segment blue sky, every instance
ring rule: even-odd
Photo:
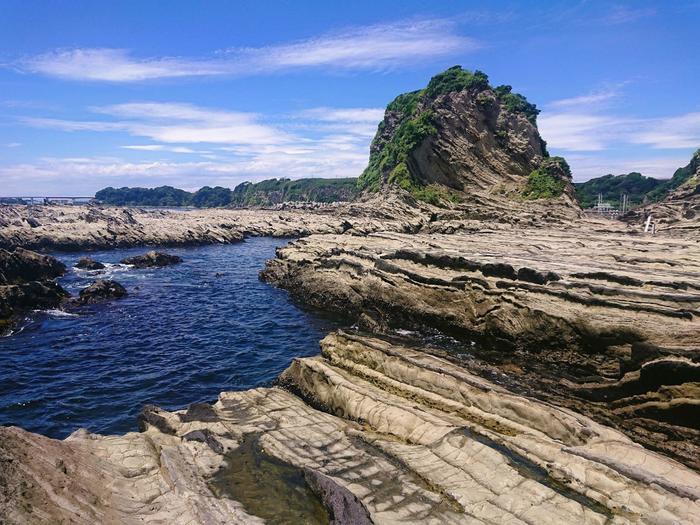
[[[542,110],[538,125],[552,152],[568,158],[576,180],[631,171],[667,178],[700,146],[700,59],[697,54],[700,1],[654,2],[483,2],[429,1],[315,2],[310,1],[248,2],[123,1],[119,2],[0,0],[0,195],[88,195],[105,186],[155,186],[167,184],[189,189],[218,184],[232,187],[243,181],[275,177],[358,176],[366,165],[369,145],[386,104],[399,93],[423,87],[432,75],[456,64],[486,72],[494,84],[510,84]]]

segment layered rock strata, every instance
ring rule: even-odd
[[[70,250],[103,249],[136,246],[175,246],[239,242],[247,236],[300,237],[315,233],[341,233],[349,231],[360,234],[381,230],[414,231],[430,220],[430,206],[418,204],[402,195],[389,193],[381,196],[370,196],[360,203],[322,208],[317,207],[274,210],[257,209],[253,210],[240,209],[164,210],[87,206],[0,206],[0,247],[20,247],[44,250]]]
[[[519,395],[475,375],[428,348],[414,349],[384,340],[337,332],[322,341],[322,356],[296,360],[280,379],[280,386],[221,394],[215,405],[198,404],[173,414],[150,406],[142,415],[143,432],[101,437],[80,430],[61,442],[13,428],[0,428],[0,513],[11,523],[262,523],[261,514],[270,519],[297,511],[283,491],[272,491],[278,477],[297,478],[299,486],[294,496],[302,520],[309,523],[487,523],[535,524],[550,523],[696,523],[700,517],[700,476],[683,465],[631,442],[625,435],[574,412]],[[265,469],[265,478],[249,477],[247,463]]]
[[[623,430],[646,446],[666,452],[697,468],[700,451],[700,245],[690,240],[610,234],[588,230],[484,229],[467,233],[410,235],[384,232],[363,237],[328,235],[307,237],[281,249],[262,273],[263,278],[288,290],[300,303],[344,316],[364,329],[384,334],[396,329],[445,333],[456,340],[453,346],[494,366],[485,373],[506,372],[514,386],[580,411]]]

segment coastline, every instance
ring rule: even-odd
[[[197,403],[175,413],[145,406],[140,419],[141,432],[106,437],[79,430],[63,441],[53,440],[12,427],[1,429],[0,461],[7,465],[1,510],[18,523],[32,521],[40,511],[48,523],[54,520],[182,523],[218,520],[258,524],[249,503],[214,488],[215,480],[232,474],[236,450],[277,466],[270,472],[293,472],[333,516],[350,516],[358,523],[484,520],[488,519],[598,523],[652,522],[663,518],[691,524],[700,516],[700,476],[697,472],[698,433],[691,420],[673,421],[683,411],[694,413],[700,293],[691,276],[697,275],[697,244],[682,236],[646,238],[622,223],[583,220],[534,226],[463,218],[463,213],[389,200],[338,207],[333,213],[279,210],[205,210],[177,223],[169,214],[113,209],[95,210],[82,208],[41,215],[35,228],[23,223],[4,235],[4,243],[50,248],[70,243],[84,249],[161,239],[218,243],[217,233],[225,230],[231,243],[250,235],[298,236],[261,270],[261,278],[287,290],[300,305],[342,315],[363,332],[333,332],[321,342],[321,356],[296,359],[272,387],[221,393],[215,405]],[[424,342],[415,347],[389,336],[397,330],[448,334],[462,347],[480,343],[468,360]]]

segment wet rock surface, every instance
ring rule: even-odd
[[[182,257],[177,256],[155,251],[150,251],[144,255],[129,257],[122,260],[121,263],[133,266],[137,268],[144,268],[163,267],[168,266],[182,262]]]
[[[105,265],[95,260],[90,257],[82,257],[75,265],[76,268],[88,270],[100,270],[105,268]]]
[[[151,406],[142,420],[143,432],[118,436],[99,436],[80,431],[60,442],[13,428],[0,428],[1,493],[0,510],[11,523],[100,522],[139,523],[261,523],[263,513],[272,521],[287,508],[289,490],[303,513],[325,514],[336,523],[642,523],[696,523],[700,515],[700,475],[663,455],[641,447],[623,434],[573,411],[517,394],[471,373],[438,351],[413,348],[382,339],[340,332],[324,338],[321,357],[299,359],[283,374],[277,387],[222,393],[215,404],[172,413]]]
[[[52,280],[63,274],[66,270],[65,266],[53,257],[16,247],[13,251],[0,249],[0,334],[12,329],[16,323],[17,317],[31,310],[38,308],[55,308],[69,294]]]
[[[72,300],[72,304],[79,305],[95,304],[111,300],[123,298],[127,295],[127,291],[122,285],[115,281],[107,280],[98,280],[80,291],[78,298]]]

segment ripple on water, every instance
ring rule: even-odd
[[[266,260],[274,256],[276,247],[288,241],[257,237],[243,243],[167,250],[184,258],[183,264],[154,270],[137,270],[118,263],[123,258],[145,252],[145,248],[56,255],[71,269],[60,283],[73,294],[97,278],[112,278],[123,284],[130,294],[122,300],[84,308],[77,317],[53,311],[36,313],[15,336],[0,338],[0,424],[13,424],[60,439],[81,427],[107,434],[136,430],[136,416],[143,404],[152,403],[168,409],[178,409],[192,402],[215,400],[221,391],[243,389],[268,384],[297,356],[318,354],[318,341],[333,327],[330,321],[317,318],[292,304],[285,293],[258,281],[258,273]],[[105,271],[77,271],[71,268],[85,254],[107,265]]]

